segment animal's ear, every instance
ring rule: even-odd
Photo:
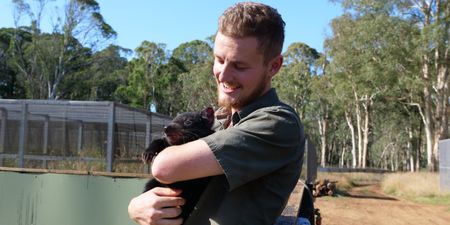
[[[213,124],[214,120],[214,109],[212,107],[208,107],[202,111],[201,114],[203,118],[207,119],[210,124]]]

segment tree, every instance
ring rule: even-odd
[[[214,78],[212,74],[212,62],[206,62],[201,64],[197,64],[188,72],[180,74],[179,81],[182,85],[182,90],[181,95],[183,99],[183,103],[185,111],[198,111],[208,106],[212,106],[216,105],[217,98],[216,85]]]
[[[77,69],[75,75],[66,77],[60,85],[60,98],[65,99],[88,100],[99,101],[97,100],[108,101],[122,100],[113,94],[120,84],[124,85],[126,81],[128,73],[127,67],[128,63],[127,59],[122,56],[122,54],[126,54],[131,51],[112,44],[106,48],[93,54],[91,57],[83,58],[88,61],[85,63],[86,67]]]
[[[12,59],[11,48],[11,40],[16,33],[15,29],[11,28],[1,28],[0,31],[0,98],[25,98],[25,90],[19,82],[17,73],[11,64]],[[25,43],[27,40],[28,33],[16,32]]]
[[[340,76],[335,76],[336,85],[348,84],[336,90],[346,92],[337,95],[346,96],[348,104],[343,104],[351,107],[345,113],[352,136],[352,140],[356,140],[358,153],[357,167],[366,167],[368,160],[371,136],[373,111],[377,106],[377,100],[384,96],[397,95],[399,77],[409,75],[412,71],[404,68],[415,69],[408,67],[414,58],[410,55],[414,47],[410,39],[414,33],[409,24],[399,19],[377,11],[370,11],[365,14],[361,13],[356,15],[346,14],[334,20],[332,26],[334,35],[327,40],[326,44],[332,59],[330,68]],[[353,137],[353,129],[356,129],[356,137]]]
[[[273,85],[277,88],[280,98],[285,102],[294,108],[299,115],[301,119],[304,119],[304,112],[310,93],[310,80],[313,74],[313,66],[319,55],[316,50],[303,43],[292,43],[283,55],[285,60],[284,64],[279,73],[274,79]]]
[[[186,68],[186,69],[190,70],[192,66],[212,61],[212,49],[210,45],[206,42],[199,40],[196,40],[184,43],[183,43],[172,51],[172,57],[180,61]]]
[[[450,55],[449,39],[450,33],[450,2],[443,0],[415,1],[408,0],[402,1],[401,9],[403,12],[412,14],[412,20],[420,30],[420,35],[418,39],[420,46],[417,53],[421,58],[420,64],[421,69],[420,78],[424,83],[422,91],[422,96],[423,100],[415,105],[419,107],[425,130],[427,149],[427,160],[428,168],[432,171],[437,171],[438,155],[438,148],[439,140],[447,138],[449,133],[448,127],[449,107],[449,77]]]
[[[64,16],[56,19],[59,22],[54,26],[51,34],[42,33],[40,25],[45,18],[42,16],[49,5],[50,1],[42,0],[36,1],[37,6],[34,12],[30,6],[30,1],[18,0],[13,1],[17,14],[15,21],[17,29],[19,23],[22,18],[27,17],[30,22],[30,26],[20,28],[27,29],[31,34],[31,44],[23,46],[17,38],[13,39],[14,42],[19,42],[14,45],[14,51],[16,60],[14,64],[23,77],[29,91],[28,97],[33,98],[43,98],[56,99],[60,98],[60,85],[66,76],[77,75],[76,71],[82,64],[82,58],[89,54],[89,50],[84,46],[89,46],[90,49],[94,49],[103,41],[114,37],[116,33],[103,19],[100,13],[100,8],[98,4],[95,0],[69,0],[65,6]]]
[[[115,95],[123,96],[127,96],[129,102],[133,106],[148,109],[152,106],[156,106],[157,100],[157,81],[158,71],[166,61],[165,46],[164,44],[158,44],[148,41],[144,41],[136,48],[137,58],[132,59],[129,64],[129,69],[128,84],[120,85]]]
[[[450,5],[449,1],[439,0],[415,1],[414,0],[382,1],[368,0],[370,1],[355,1],[346,0],[337,2],[342,2],[343,6],[356,17],[361,17],[372,15],[384,16],[403,21],[409,25],[410,30],[417,30],[418,32],[408,36],[401,36],[400,39],[407,43],[410,42],[415,43],[419,46],[413,49],[407,57],[413,60],[413,64],[421,65],[419,70],[415,71],[411,84],[421,85],[421,91],[419,95],[414,95],[417,93],[410,93],[412,96],[408,98],[402,98],[409,100],[408,104],[412,105],[417,107],[421,116],[424,127],[427,153],[427,162],[429,170],[436,170],[437,160],[437,148],[439,140],[448,137],[448,116],[449,106],[448,101],[449,93],[448,89],[449,71],[449,35],[450,31],[449,27]],[[378,34],[390,33],[385,31]],[[408,89],[415,90],[416,86]],[[408,66],[403,68],[407,70]],[[388,61],[384,61],[388,65]]]

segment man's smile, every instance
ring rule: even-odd
[[[241,88],[239,87],[241,86],[230,83],[221,83],[222,91],[227,94],[230,94],[235,92]]]

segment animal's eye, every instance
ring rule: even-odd
[[[187,126],[188,126],[192,125],[192,121],[190,120],[186,120],[185,122],[184,120],[184,125]]]

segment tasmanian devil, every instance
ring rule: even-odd
[[[164,136],[161,138],[153,140],[142,155],[142,160],[146,163],[150,164],[153,158],[167,147],[173,145],[180,145],[209,135],[213,133],[212,127],[214,120],[214,111],[212,107],[209,107],[199,112],[188,112],[180,114],[173,119],[164,129]],[[168,187],[182,190],[181,196],[186,200],[186,204],[181,207],[182,211],[181,216],[184,220],[189,216],[199,199],[210,179],[208,178],[202,178],[178,182],[166,185],[159,182],[153,178],[146,183],[144,191],[145,192],[155,187]]]

